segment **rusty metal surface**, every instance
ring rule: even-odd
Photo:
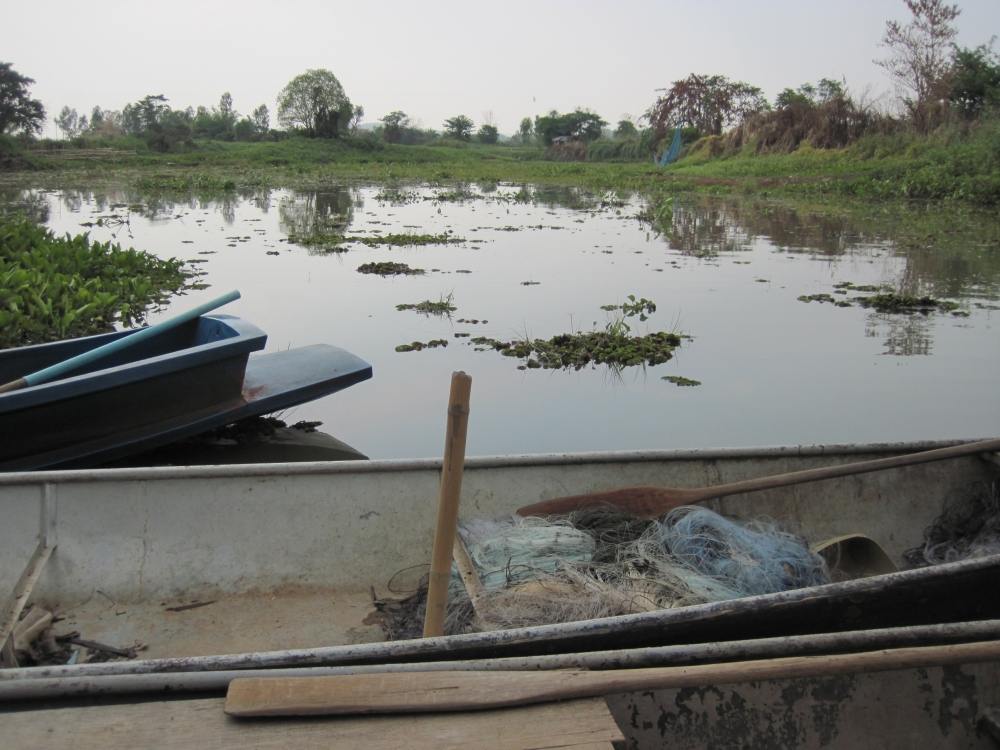
[[[630,750],[724,748],[928,748],[968,749],[997,747],[981,722],[985,712],[1000,701],[1000,666],[996,663],[817,678],[811,678],[633,693],[610,697],[608,701],[617,722],[626,734]]]

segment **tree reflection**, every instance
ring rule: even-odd
[[[315,238],[327,236],[334,237],[343,235],[353,221],[355,208],[363,206],[363,202],[354,190],[344,187],[339,187],[331,190],[308,192],[297,192],[281,197],[278,202],[280,228],[290,236]],[[316,246],[309,253],[323,253],[322,247]]]

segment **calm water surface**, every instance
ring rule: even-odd
[[[1000,434],[1000,224],[993,218],[943,208],[841,216],[819,215],[761,202],[680,199],[660,221],[642,221],[643,199],[594,196],[581,191],[501,186],[495,187],[355,187],[316,192],[271,191],[216,199],[154,197],[137,193],[32,192],[18,196],[39,208],[55,232],[83,232],[162,255],[197,261],[210,288],[189,292],[150,317],[152,322],[236,287],[244,297],[224,310],[254,322],[268,333],[268,352],[322,342],[345,347],[373,364],[374,379],[282,415],[286,421],[321,420],[325,429],[374,458],[436,456],[442,449],[450,373],[463,369],[473,377],[469,455],[606,450],[713,447],[978,437]],[[518,370],[519,360],[476,349],[462,333],[508,340],[603,328],[616,316],[600,306],[622,303],[630,293],[654,301],[658,309],[646,321],[628,318],[634,334],[670,329],[690,336],[667,364],[644,369]],[[881,284],[959,302],[961,314],[890,315],[796,299],[801,295],[832,293],[839,282]],[[461,243],[395,248],[346,242],[347,252],[326,254],[287,240],[333,227],[351,236],[449,233]],[[426,275],[388,278],[358,274],[359,264],[391,260],[427,270]],[[396,310],[396,305],[450,297],[458,310],[448,318]],[[448,347],[397,354],[398,344],[444,338]],[[676,374],[702,382],[698,387],[679,387],[663,379]]]

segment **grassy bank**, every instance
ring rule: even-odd
[[[137,139],[91,144],[84,148],[31,149],[9,164],[0,177],[0,183],[13,186],[90,187],[123,182],[143,189],[214,190],[260,187],[311,188],[339,180],[449,182],[515,182],[573,185],[599,190],[637,190],[657,193],[686,191],[794,196],[832,196],[887,200],[946,200],[988,206],[1000,204],[1000,120],[987,120],[970,132],[944,131],[925,136],[910,134],[865,137],[847,148],[824,150],[802,147],[792,153],[756,155],[750,145],[735,153],[722,154],[713,139],[703,139],[678,163],[662,169],[649,162],[620,163],[547,161],[540,147],[485,146],[476,144],[405,146],[381,143],[367,138],[320,140],[296,138],[273,142],[243,143],[203,142],[181,153],[149,153]]]

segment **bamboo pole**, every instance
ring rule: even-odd
[[[464,462],[471,388],[471,377],[460,371],[452,374],[441,479],[437,521],[429,580],[423,636],[428,637],[443,635],[443,631],[457,522]]]

